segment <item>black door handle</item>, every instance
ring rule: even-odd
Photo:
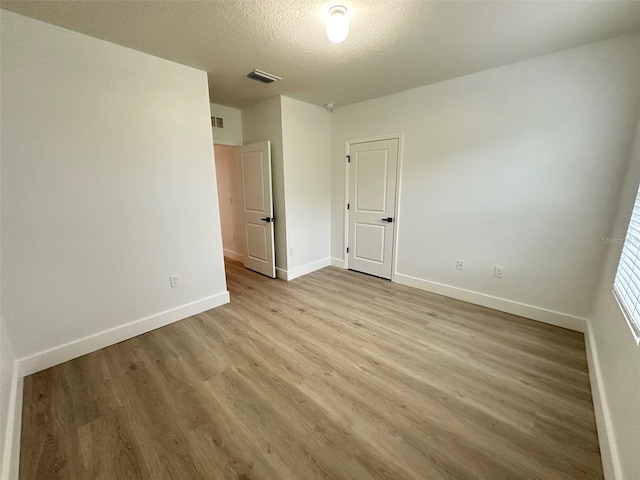
[[[269,223],[273,222],[274,220],[274,218],[272,217],[264,217],[266,218],[261,218],[261,220],[266,222]]]
[[[381,221],[391,223],[393,222],[393,218],[392,217],[388,217],[386,218],[382,218]]]

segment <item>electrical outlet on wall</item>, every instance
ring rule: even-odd
[[[459,270],[463,270],[464,266],[464,261],[462,260],[457,260],[456,265],[456,269]]]
[[[295,254],[295,250],[292,246],[290,249],[290,256],[294,256]]]
[[[179,275],[175,274],[170,276],[170,282],[171,288],[175,288],[179,286],[180,284],[180,279]]]
[[[497,278],[503,278],[504,274],[505,268],[501,266],[495,266],[494,272],[494,276]]]

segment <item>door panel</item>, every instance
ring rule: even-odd
[[[243,205],[247,252],[245,259],[245,267],[271,277],[275,278],[274,226],[273,221],[273,206],[271,168],[270,141],[241,146],[241,155],[244,207]]]
[[[355,270],[389,279],[391,278],[394,235],[396,185],[398,158],[398,139],[387,140],[350,144],[349,183],[349,247],[348,260],[349,268]]]
[[[263,161],[263,152],[259,151],[257,152],[248,152],[242,156],[242,167],[245,205],[246,210],[257,212],[265,212],[265,197]]]
[[[386,209],[386,192],[388,172],[388,151],[384,150],[363,151],[356,156],[356,176],[355,209],[359,211],[365,211],[381,213],[385,213]]]
[[[385,235],[386,230],[384,226],[365,224],[355,224],[354,253],[355,258],[384,264],[384,257]]]
[[[255,224],[247,223],[246,227],[247,229],[247,237],[248,241],[247,250],[247,255],[253,259],[265,262],[268,260],[267,247],[267,237],[268,235],[266,226],[262,224]]]

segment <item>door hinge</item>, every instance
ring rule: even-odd
[[[350,155],[347,155],[346,158],[348,163],[350,163],[351,159]]]
[[[350,203],[347,203],[347,210],[351,209],[350,208]]]
[[[349,253],[349,247],[347,247],[346,250],[347,253]]]

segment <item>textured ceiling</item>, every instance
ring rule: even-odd
[[[340,106],[467,74],[619,35],[640,31],[640,1],[628,2],[555,1],[551,2],[487,2],[483,1],[451,2],[350,0],[329,2],[307,0],[165,1],[26,1],[2,1],[0,7],[9,10],[207,71],[212,102],[242,108],[279,94],[320,105],[332,101]],[[344,43],[336,45],[329,42],[324,31],[324,14],[335,3],[347,5],[351,18],[351,33]],[[284,77],[280,83],[264,85],[244,77],[254,67]]]

